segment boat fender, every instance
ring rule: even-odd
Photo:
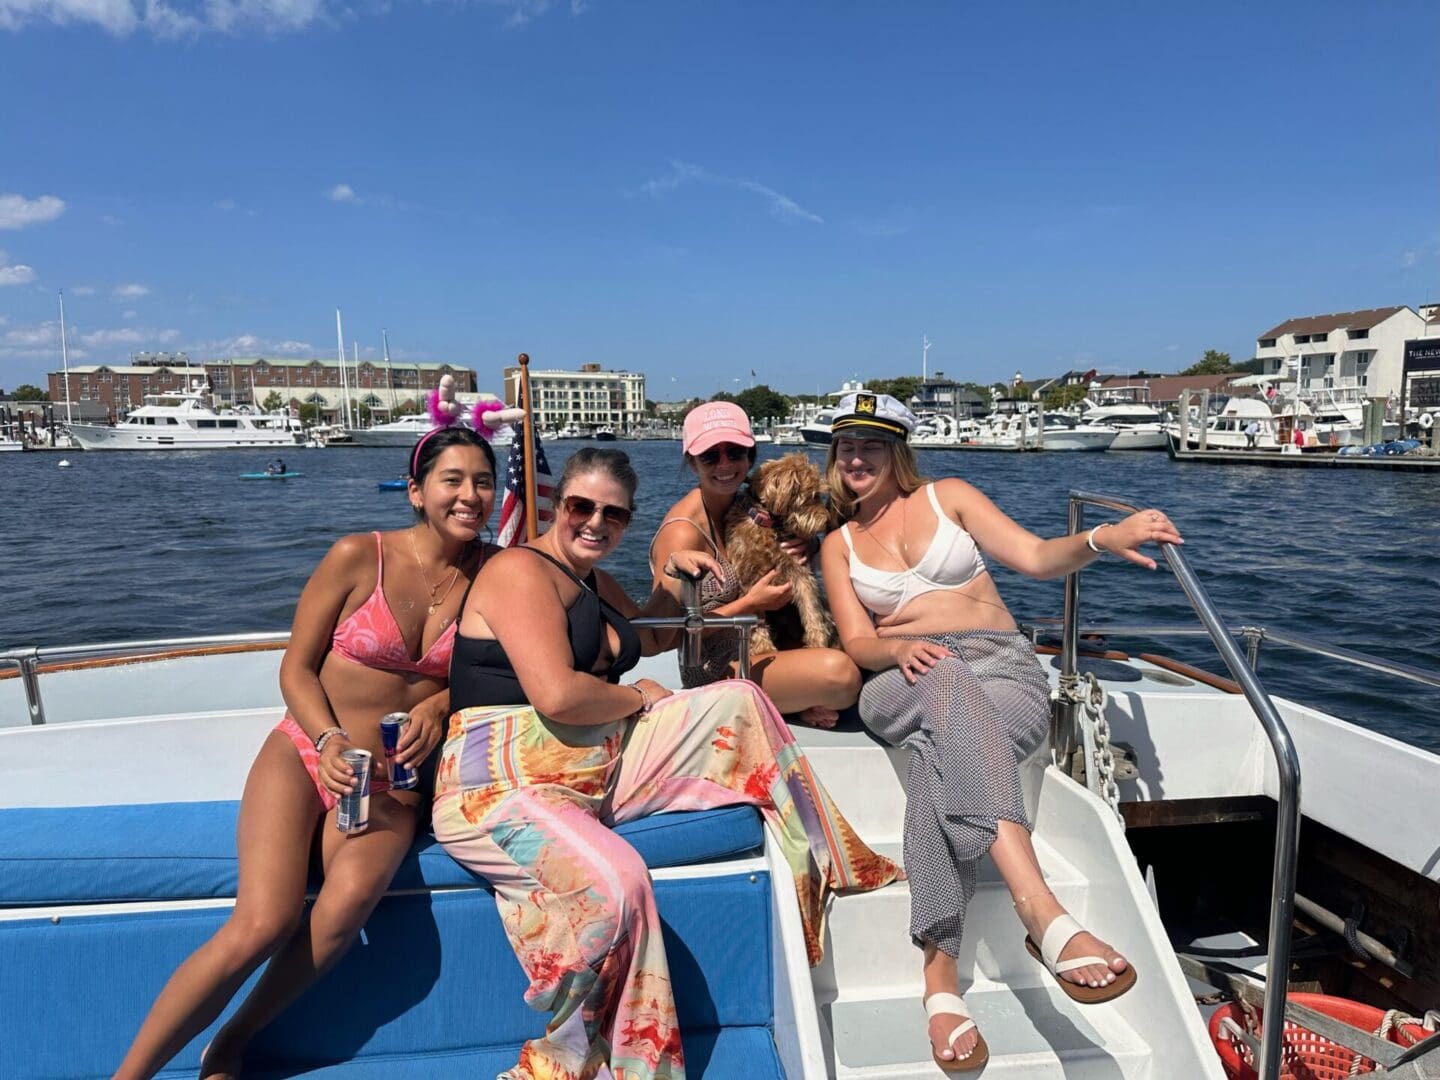
[[[1429,431],[1433,426],[1435,421],[1432,413],[1428,412],[1423,412],[1418,419],[1418,423],[1421,429]]]

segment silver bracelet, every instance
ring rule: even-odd
[[[324,730],[315,740],[315,749],[318,754],[323,753],[324,748],[328,741],[337,735],[343,736],[348,740],[348,733],[342,728],[338,726],[333,726]]]
[[[1113,523],[1107,522],[1099,524],[1090,530],[1086,539],[1086,545],[1090,550],[1098,555],[1104,553],[1102,549],[1095,544],[1094,538],[1096,533],[1103,528],[1108,527]]]

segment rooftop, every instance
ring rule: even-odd
[[[1370,329],[1408,307],[1404,305],[1293,318],[1259,335],[1259,340],[1274,339],[1286,334],[1304,334],[1326,333],[1338,329]]]

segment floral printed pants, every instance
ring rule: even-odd
[[[556,724],[527,706],[473,707],[454,713],[440,762],[433,815],[435,834],[453,858],[492,883],[506,933],[530,982],[526,1002],[552,1015],[544,1037],[528,1042],[510,1075],[525,1080],[684,1080],[685,1071],[674,1002],[649,873],[639,854],[609,827],[659,811],[700,810],[735,804],[756,805],[778,838],[798,891],[810,963],[821,961],[825,904],[831,889],[876,889],[901,875],[898,866],[863,845],[818,782],[770,700],[750,682],[726,681],[664,698],[644,717],[614,724],[582,727]]]

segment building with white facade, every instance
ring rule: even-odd
[[[532,369],[529,374],[535,420],[541,430],[554,430],[569,427],[590,431],[603,426],[622,433],[632,430],[645,418],[645,378],[643,374],[625,371],[603,370],[598,363],[587,363],[577,371]],[[520,367],[512,366],[504,370],[504,397],[507,405],[518,405],[520,395]]]
[[[1400,394],[1405,341],[1425,334],[1425,320],[1407,305],[1332,314],[1292,318],[1259,335],[1255,358],[1263,363],[1259,374],[1276,376],[1278,381],[1296,381],[1302,398],[1332,391],[1337,400],[1364,400]]]

